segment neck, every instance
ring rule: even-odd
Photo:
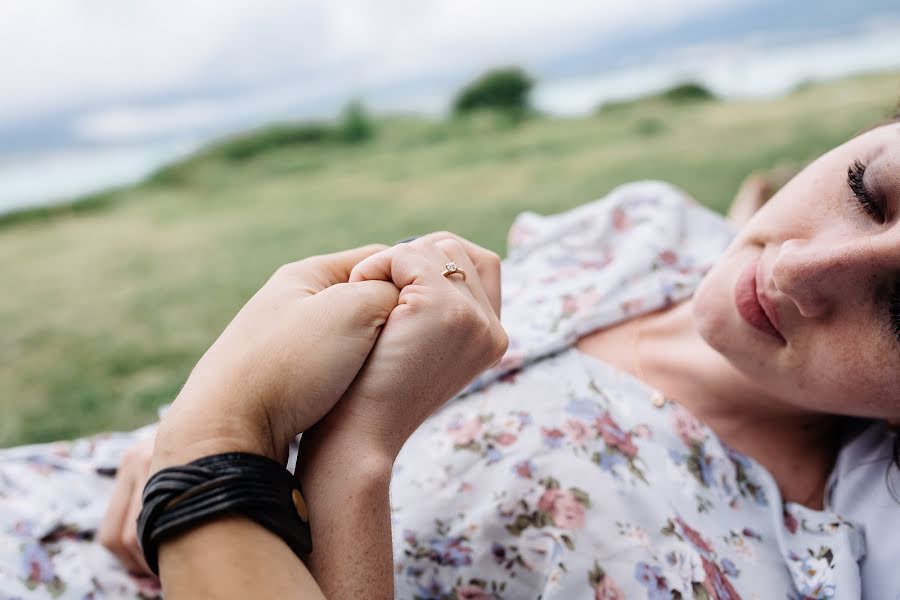
[[[639,360],[646,382],[683,406],[712,429],[729,446],[753,458],[769,470],[778,484],[784,499],[822,509],[826,481],[832,468],[837,448],[839,418],[796,409],[787,399],[774,396],[739,371],[700,336],[694,325],[691,302],[687,301],[667,311],[648,315],[637,325],[640,332]]]

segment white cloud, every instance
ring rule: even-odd
[[[625,3],[608,0],[326,0],[184,0],[177,3],[128,0],[55,0],[51,3],[16,0],[0,4],[0,75],[5,93],[0,94],[0,124],[73,107],[100,109],[80,120],[77,131],[89,138],[120,137],[272,111],[279,112],[328,95],[340,96],[443,75],[475,72],[492,64],[536,62],[578,48],[603,36],[664,25],[746,0],[633,0]]]

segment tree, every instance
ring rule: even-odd
[[[340,139],[346,143],[354,144],[362,142],[371,138],[374,132],[374,128],[370,119],[361,101],[355,100],[348,103],[343,110],[338,128]]]
[[[461,114],[480,109],[488,109],[524,113],[529,107],[529,94],[534,84],[533,80],[521,69],[517,67],[509,67],[488,71],[463,88],[457,95],[453,104],[453,109],[456,114]]]

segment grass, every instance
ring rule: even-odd
[[[503,254],[508,224],[523,209],[551,214],[597,198],[617,184],[645,177],[672,181],[715,210],[724,210],[744,176],[755,169],[768,169],[783,161],[806,162],[887,115],[900,96],[900,76],[882,74],[808,86],[784,98],[764,102],[636,103],[580,119],[531,118],[518,125],[484,115],[462,121],[441,122],[399,117],[377,121],[375,138],[361,144],[275,144],[237,162],[212,149],[166,169],[137,186],[111,191],[62,207],[10,215],[0,220],[0,446],[79,436],[100,430],[132,428],[155,419],[157,407],[173,398],[195,362],[237,310],[280,264],[312,254],[370,242],[386,242],[437,229],[450,229]]]

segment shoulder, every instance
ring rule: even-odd
[[[564,240],[576,241],[584,235],[594,239],[601,235],[608,239],[645,232],[657,235],[661,232],[677,238],[703,231],[715,231],[729,239],[734,233],[721,216],[703,207],[684,191],[674,185],[660,181],[649,180],[629,183],[616,187],[605,196],[567,211],[552,215],[542,215],[532,212],[521,213],[515,220],[508,234],[508,257],[514,261],[549,245],[555,245]]]

